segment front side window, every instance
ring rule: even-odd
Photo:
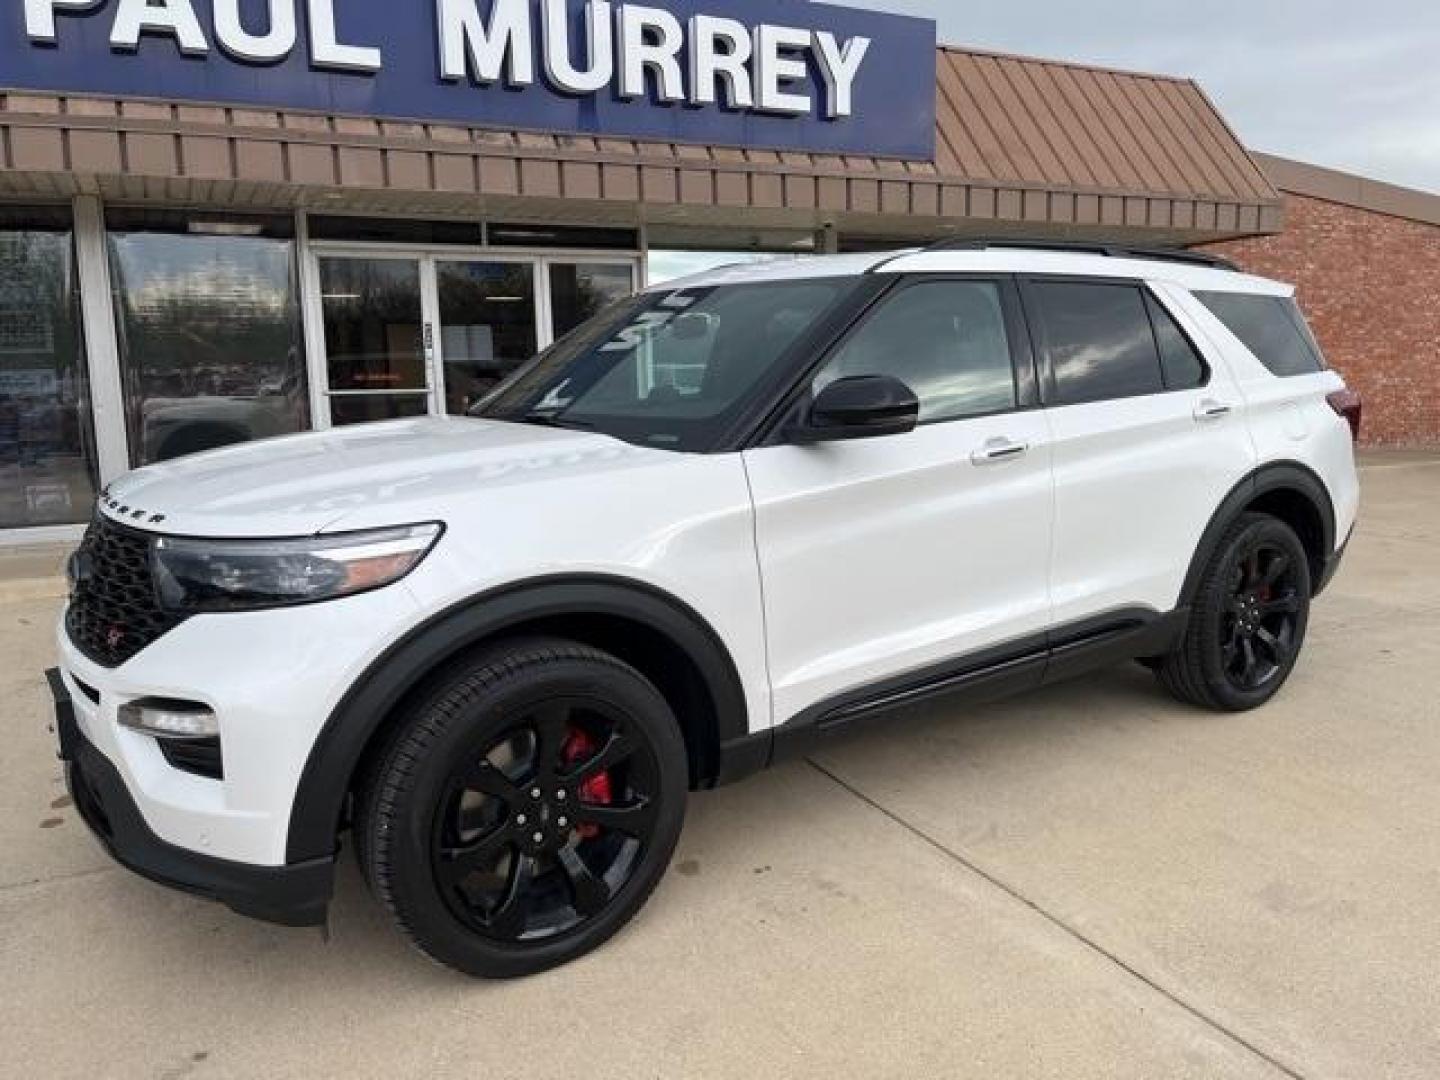
[[[693,451],[706,449],[749,402],[768,377],[775,377],[788,351],[858,284],[855,278],[836,278],[688,288],[648,293],[618,305],[577,329],[520,371],[472,410],[473,415],[494,419],[597,430],[630,441],[672,449]]]
[[[837,379],[868,375],[889,375],[906,384],[920,401],[920,423],[934,422],[986,415],[1016,408],[1017,394],[1009,342],[999,287],[991,281],[937,281],[912,285],[885,302],[841,348],[815,379],[815,392]]]
[[[139,466],[239,442],[308,429],[308,394],[300,319],[293,218],[224,216],[163,211],[111,210],[107,214],[107,236],[132,462]]]
[[[1276,376],[1291,376],[1317,373],[1325,368],[1320,352],[1298,307],[1292,299],[1272,296],[1204,291],[1193,294]]]
[[[1055,383],[1055,405],[1069,405],[1158,393],[1164,389],[1161,363],[1144,293],[1137,285],[1044,281],[1033,283],[1032,292]]]

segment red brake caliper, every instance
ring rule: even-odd
[[[600,744],[584,729],[571,727],[562,749],[562,758],[568,767],[593,757],[600,749]],[[602,771],[582,781],[577,793],[580,802],[594,805],[610,805],[613,799],[612,782],[608,771]],[[581,839],[591,839],[600,833],[600,826],[593,824],[582,824],[576,827]]]

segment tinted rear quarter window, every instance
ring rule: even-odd
[[[1166,390],[1194,389],[1205,385],[1208,379],[1208,370],[1197,349],[1168,312],[1151,294],[1146,299],[1160,351]]]
[[[1250,350],[1271,373],[1281,377],[1311,374],[1324,370],[1324,364],[1317,346],[1294,300],[1280,297],[1218,292],[1195,292],[1195,296]]]
[[[1055,381],[1056,404],[1064,405],[1086,403],[1162,392],[1165,388],[1156,340],[1143,291],[1136,285],[1077,282],[1040,281],[1031,287]]]

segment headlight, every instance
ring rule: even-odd
[[[168,610],[191,613],[266,608],[338,598],[384,587],[404,577],[428,554],[443,530],[438,523],[298,539],[274,540],[212,540],[162,537],[153,542],[151,558],[159,601]]]

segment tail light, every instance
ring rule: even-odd
[[[1363,398],[1358,392],[1347,389],[1328,394],[1327,401],[1336,413],[1348,423],[1351,429],[1353,438],[1358,442],[1362,428]]]

